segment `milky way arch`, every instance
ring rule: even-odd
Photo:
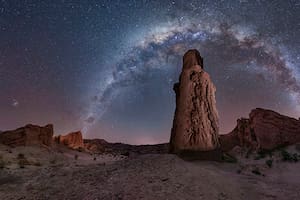
[[[175,23],[159,26],[139,41],[114,65],[114,70],[107,75],[105,83],[98,88],[98,92],[93,98],[93,100],[83,118],[84,122],[84,132],[102,117],[111,102],[118,94],[121,88],[140,82],[147,73],[152,70],[164,70],[164,66],[173,64],[171,60],[176,60],[180,59],[186,50],[192,48],[199,49],[201,53],[211,54],[215,57],[222,61],[222,66],[229,66],[237,64],[245,64],[245,66],[253,63],[260,68],[259,73],[270,75],[275,81],[287,89],[290,94],[299,97],[300,91],[300,86],[295,67],[286,58],[286,57],[279,47],[269,38],[265,38],[253,30],[244,26],[235,25],[231,25],[225,22],[219,23],[200,23],[198,24],[189,22],[183,23]],[[256,69],[249,67],[249,73]]]

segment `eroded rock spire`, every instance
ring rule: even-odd
[[[209,151],[218,149],[219,145],[218,130],[219,132],[218,119],[218,113],[216,107],[215,93],[216,89],[208,73],[203,70],[203,60],[199,52],[195,48],[186,52],[183,58],[183,68],[179,79],[179,83],[174,84],[174,90],[176,94],[176,107],[170,141],[170,153],[179,153],[186,150],[191,151]]]

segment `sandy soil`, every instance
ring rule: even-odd
[[[96,155],[69,150],[62,148],[54,151],[45,148],[33,147],[27,147],[10,149],[0,145],[0,154],[6,163],[4,169],[0,169],[0,199],[78,199],[90,200],[97,199],[153,199],[157,200],[176,199],[242,200],[265,199],[293,200],[300,199],[300,162],[282,162],[280,157],[275,153],[272,157],[273,162],[271,168],[266,165],[266,160],[271,159],[270,156],[257,159],[253,157],[247,158],[239,157],[237,163],[224,163],[204,161],[187,162],[174,155],[166,154],[151,154],[130,156]],[[30,165],[20,168],[18,155],[22,152]],[[252,171],[259,171],[258,175]]]

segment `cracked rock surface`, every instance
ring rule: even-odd
[[[176,94],[176,108],[170,142],[170,150],[173,154],[184,150],[199,151],[208,151],[216,149],[219,147],[218,136],[218,112],[217,112],[215,96],[216,89],[208,73],[203,70],[203,62],[199,52],[196,50],[190,50],[183,56],[183,66],[179,82],[174,85],[174,89]]]

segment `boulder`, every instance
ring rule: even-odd
[[[171,134],[169,151],[172,153],[178,153],[186,151],[209,151],[217,149],[219,147],[218,134],[218,113],[216,107],[215,93],[216,89],[208,73],[203,70],[203,60],[198,51],[194,49],[186,52],[183,58],[183,66],[179,81],[179,83],[174,84],[174,90],[176,94],[176,107]]]
[[[84,144],[82,135],[81,131],[76,131],[78,132],[72,132],[68,134],[63,136],[61,135],[55,137],[54,140],[56,143],[65,145],[66,146],[72,149],[75,149],[84,148]]]
[[[228,134],[220,136],[221,147],[223,151],[227,151],[231,150],[234,146],[239,146],[255,150],[272,150],[284,146],[294,144],[300,142],[300,120],[295,119],[287,116],[282,115],[274,111],[260,108],[255,108],[249,115],[249,119],[240,119],[237,121],[237,125],[233,131]]]
[[[42,145],[51,146],[52,142],[53,132],[53,125],[49,124],[43,127],[35,125],[29,124],[25,126],[15,130],[5,131],[0,134],[0,143],[14,147],[17,146]]]

